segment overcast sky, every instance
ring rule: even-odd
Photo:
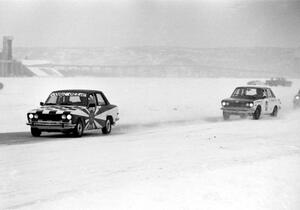
[[[204,0],[200,1],[184,0],[138,0],[84,1],[59,0],[55,1],[47,0],[22,0],[17,1],[9,0],[0,0],[0,36],[7,35],[14,35],[14,46],[37,47],[45,46],[50,47],[113,47],[136,46],[160,46],[197,47],[251,47],[262,46],[285,47],[300,47],[300,0],[296,1],[286,0],[265,1],[261,0]]]

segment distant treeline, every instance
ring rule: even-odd
[[[247,77],[256,78],[261,78],[281,76],[290,77],[300,77],[300,71],[296,72],[277,71],[273,70],[273,71],[268,70],[256,69],[227,68],[216,67],[210,66],[174,66],[176,65],[168,66],[157,65],[139,66],[141,65],[136,66],[130,65],[132,66],[80,66],[71,66],[59,67],[59,71],[66,77],[81,76],[109,77],[238,77],[243,78]]]
[[[64,74],[70,76],[91,74],[96,76],[195,76],[199,77],[204,76],[235,76],[240,77],[247,76],[251,77],[268,76],[272,75],[277,76],[299,77],[300,67],[300,48],[282,48],[266,47],[244,48],[195,48],[173,47],[127,47],[123,48],[14,48],[14,57],[19,60],[26,58],[28,59],[47,60],[56,65],[80,65],[103,66],[100,68],[85,69],[71,68],[64,68],[59,70]]]

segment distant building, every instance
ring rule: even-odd
[[[13,37],[9,36],[4,36],[3,39],[3,47],[2,56],[2,60],[12,60],[12,43]]]
[[[53,67],[52,66],[51,62],[46,60],[35,60],[25,59],[21,61],[23,65],[25,65],[35,76],[42,77],[63,77],[63,73],[62,75],[58,70]]]
[[[33,60],[25,60],[21,62],[13,59],[13,50],[12,45],[13,37],[9,36],[4,36],[3,39],[3,48],[1,53],[0,51],[0,77],[9,77],[32,76],[39,76],[37,77],[54,76],[59,77],[63,76],[59,71],[52,67],[51,63],[49,61]]]
[[[0,77],[7,77],[26,76],[34,76],[34,74],[25,67],[22,63],[17,61],[13,59],[12,50],[12,45],[13,37],[9,36],[4,36],[3,39],[3,48],[1,53],[0,54]]]

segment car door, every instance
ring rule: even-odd
[[[268,113],[269,109],[269,101],[267,95],[267,93],[265,89],[262,89],[262,93],[261,98],[262,102],[261,104],[262,108],[262,112],[263,114]]]
[[[89,115],[87,119],[85,119],[85,130],[90,130],[97,129],[98,126],[97,125],[95,122],[95,114],[97,111],[97,104],[96,95],[93,93],[89,93],[87,97],[87,107],[88,113]]]
[[[271,90],[272,89],[267,89],[267,94],[269,101],[269,108],[268,112],[271,113],[272,113],[275,105],[276,105],[277,101],[277,100],[274,94]]]
[[[108,111],[108,103],[105,98],[100,92],[96,92],[95,95],[96,95],[97,103],[97,108],[95,114],[95,120],[97,127],[97,128],[101,128],[105,126],[105,122],[107,117],[106,114],[107,109]]]

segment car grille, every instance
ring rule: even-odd
[[[230,101],[228,107],[247,107],[246,104],[246,102],[240,102]]]
[[[40,114],[39,116],[39,120],[46,121],[61,121],[61,115],[53,114]]]

